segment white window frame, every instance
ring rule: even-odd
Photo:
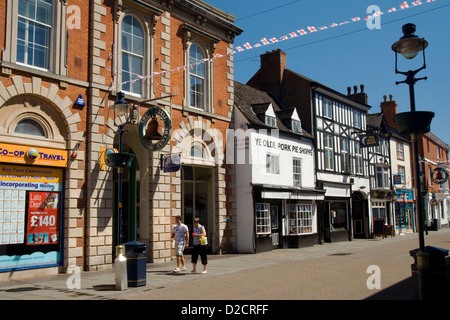
[[[323,98],[322,102],[323,112],[323,117],[331,119],[333,118],[332,102],[331,100],[327,98]]]
[[[189,77],[188,75],[189,83],[189,106],[204,111],[206,110],[207,86],[207,77],[208,75],[206,55],[205,51],[200,45],[196,43],[192,43],[188,49],[189,69]],[[200,81],[202,89],[201,91],[194,90],[191,85],[193,79]],[[202,56],[201,60],[191,56],[191,51],[193,48],[197,48],[196,52],[200,51]],[[193,97],[193,93],[201,97],[199,99],[195,99],[194,103],[192,103]],[[203,75],[201,75],[197,72],[196,72],[199,68],[203,68]]]
[[[405,173],[406,175],[406,170],[405,166],[400,166],[399,164],[398,169],[398,175],[400,175],[401,179],[401,183],[405,183],[406,182],[406,178]]]
[[[362,124],[361,121],[362,123],[361,117],[362,119],[362,113],[360,111],[354,110],[353,113],[353,126],[357,128],[361,129]]]
[[[334,139],[333,135],[328,134],[324,134],[324,138],[323,136],[324,142],[324,166],[326,170],[334,170]]]
[[[266,156],[266,173],[269,174],[279,175],[280,173],[280,156],[277,154],[267,153]]]
[[[397,158],[401,160],[404,160],[404,146],[403,142],[397,142]]]
[[[375,169],[375,179],[376,187],[385,189],[389,188],[389,168],[388,168],[384,166],[376,166]]]
[[[271,234],[271,221],[270,204],[268,203],[256,203],[255,206],[255,213],[256,225],[255,223],[256,230],[256,234],[261,235]]]
[[[291,123],[292,131],[296,133],[302,133],[301,122],[297,120],[291,120]]]
[[[34,70],[49,72],[63,76],[67,76],[67,40],[68,36],[67,32],[67,1],[57,0],[53,0],[53,7],[52,26],[49,47],[49,59],[48,68],[44,68],[17,61],[17,57],[19,12],[19,1],[15,0],[6,0],[5,43],[2,54],[2,67],[15,68],[30,72]]]
[[[25,15],[21,15],[18,11],[18,29],[22,22],[25,26],[24,29],[25,29],[24,33],[25,39],[19,39],[19,33],[17,30],[17,63],[33,67],[38,69],[49,70],[51,62],[51,50],[54,25],[54,5],[52,0],[50,5],[47,1],[33,0],[18,0],[18,2],[33,2],[34,6],[34,18]],[[51,6],[50,11],[50,18],[48,23],[37,19],[38,3],[43,3],[44,6]],[[39,29],[44,30],[46,38],[47,44],[38,44],[36,40]],[[39,51],[44,52],[46,58],[44,60],[44,65],[36,65],[36,52]],[[18,61],[19,43],[23,43],[24,49],[24,61]],[[33,30],[33,40],[29,39],[30,30]],[[32,62],[28,63],[30,59],[29,50],[32,50],[31,58]]]
[[[308,203],[299,203],[295,204],[289,204],[289,235],[299,235],[312,234],[316,232],[315,213],[312,204]]]
[[[355,174],[359,174],[359,175],[363,174],[363,162],[362,149],[359,143],[360,142],[355,142]]]
[[[372,218],[384,218],[385,224],[387,223],[387,217],[386,202],[378,201],[372,201]],[[380,214],[382,211],[384,215],[380,216]],[[377,212],[377,214],[374,213]]]
[[[276,117],[271,116],[267,115],[265,115],[265,124],[268,126],[276,128],[277,126],[276,121]]]
[[[120,31],[121,43],[120,51],[121,63],[121,67],[120,71],[121,75],[121,83],[126,82],[123,76],[124,72],[124,60],[123,58],[125,54],[130,59],[134,57],[140,59],[141,63],[141,69],[139,74],[134,74],[130,62],[130,69],[126,71],[131,75],[129,80],[126,81],[132,81],[125,83],[122,87],[122,91],[128,94],[133,95],[140,97],[144,95],[144,81],[138,78],[139,75],[143,76],[145,72],[146,42],[146,33],[145,28],[143,24],[138,17],[133,14],[128,13],[124,15],[121,21]],[[138,23],[142,33],[142,54],[139,54],[132,49],[131,47],[131,51],[124,49],[123,44],[123,35],[126,31],[123,30],[124,25],[123,20],[128,17],[131,17],[134,21]],[[139,81],[140,87],[139,93],[133,90],[133,84]],[[127,33],[131,36],[131,39],[138,38],[137,36],[131,33]],[[123,88],[124,85],[129,87],[130,90]]]
[[[293,157],[293,186],[301,188],[302,186],[302,159]]]

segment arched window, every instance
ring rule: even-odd
[[[205,61],[201,61],[206,57],[203,51],[197,44],[191,44],[189,51],[189,69],[190,77],[189,75],[190,97],[190,106],[204,110],[205,108],[206,79],[206,74]]]
[[[204,156],[203,150],[202,146],[196,145],[194,145],[191,149],[190,153],[191,157],[203,158]]]
[[[53,21],[53,0],[19,0],[18,4],[17,39],[17,61],[29,65],[46,69],[49,69],[51,36]]]
[[[14,130],[15,133],[27,134],[30,135],[42,137],[47,138],[45,131],[41,125],[36,121],[32,119],[24,119],[20,121],[19,121],[16,126]]]
[[[137,77],[143,75],[144,61],[144,34],[142,25],[137,18],[131,15],[126,15],[123,19],[122,23],[121,38],[122,66],[122,90],[133,94],[142,95],[142,80]]]

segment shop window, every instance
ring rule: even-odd
[[[138,77],[143,75],[144,57],[144,33],[142,25],[137,18],[132,15],[126,15],[122,21],[121,39],[122,51],[122,80],[123,84],[122,89],[127,92],[138,95],[142,95],[142,87],[143,81]]]
[[[386,210],[386,203],[384,202],[372,202],[372,206],[373,218],[384,218],[386,222],[387,221]]]
[[[53,266],[60,265],[62,245],[61,240],[61,224],[63,220],[62,199],[63,173],[62,169],[47,167],[26,166],[14,164],[2,164],[6,179],[0,182],[0,272],[15,270]]]
[[[256,203],[256,233],[259,234],[270,234],[271,232],[271,225],[270,208],[270,204],[268,203]]]
[[[311,204],[291,204],[289,207],[289,230],[291,235],[309,234],[315,232],[314,217]]]
[[[32,119],[24,119],[20,121],[19,121],[16,126],[14,132],[17,133],[25,134],[42,137],[47,138],[45,131],[41,125],[36,121]]]
[[[346,230],[347,228],[347,203],[345,202],[334,202],[330,203],[330,216],[331,230],[333,231],[342,230]]]
[[[405,228],[407,225],[406,206],[407,205],[403,202],[395,202],[395,212],[396,222],[396,226],[401,228]]]

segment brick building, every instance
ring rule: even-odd
[[[69,266],[77,266],[87,270],[110,268],[114,259],[114,248],[118,241],[117,202],[117,172],[105,163],[105,151],[118,146],[118,125],[124,124],[123,149],[136,155],[130,168],[124,170],[123,233],[122,241],[136,240],[146,243],[149,262],[169,261],[174,256],[169,237],[174,215],[182,214],[188,224],[194,216],[199,216],[207,228],[212,252],[236,250],[236,233],[231,218],[235,213],[233,202],[226,198],[226,188],[231,188],[224,157],[226,130],[230,125],[233,103],[233,58],[230,54],[234,37],[243,31],[234,24],[234,17],[198,0],[159,1],[97,0],[8,0],[0,2],[0,40],[2,48],[0,84],[0,278],[9,278],[31,272],[48,274],[66,271]],[[139,117],[117,117],[111,108],[119,91],[125,92],[125,98],[141,116],[150,108],[157,106],[170,114],[172,122],[172,139],[162,150],[151,152],[139,144],[138,129]],[[181,153],[181,170],[174,172],[162,172],[161,156]],[[27,270],[17,275],[17,270]]]
[[[432,133],[429,132],[419,137],[418,144],[419,153],[422,160],[422,165],[423,179],[422,181],[425,211],[425,222],[430,229],[435,230],[441,227],[449,225],[450,214],[449,212],[450,208],[449,185],[448,180],[442,183],[438,183],[438,178],[445,177],[445,174],[439,173],[434,170],[441,168],[448,172],[449,164],[449,155],[450,147],[440,139]]]
[[[420,160],[420,164],[422,189],[424,200],[425,224],[432,229],[436,229],[443,225],[448,225],[450,216],[449,212],[450,208],[448,181],[440,184],[433,181],[431,177],[437,178],[437,172],[432,172],[438,168],[444,168],[448,173],[449,163],[449,155],[450,147],[431,132],[418,136],[418,149]],[[398,125],[394,122],[394,117],[397,113],[397,102],[390,96],[389,101],[385,98],[380,107],[390,127],[393,134],[393,138],[391,142],[391,150],[393,162],[392,170],[394,174],[398,174],[402,176],[402,183],[396,186],[398,199],[396,201],[396,217],[400,217],[406,230],[416,230],[417,226],[413,223],[416,213],[415,196],[413,188],[416,188],[416,180],[414,177],[414,169],[412,153],[413,152],[409,137],[398,133]],[[404,218],[401,218],[401,213],[403,212]],[[403,205],[406,211],[401,210]]]

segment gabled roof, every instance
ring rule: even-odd
[[[366,119],[368,127],[375,128],[377,128],[388,134],[390,134],[390,129],[384,117],[384,113],[377,113],[375,114],[367,114]]]
[[[286,126],[283,122],[288,114],[292,115],[294,108],[282,109],[271,96],[267,93],[246,85],[236,81],[234,83],[234,96],[235,106],[239,109],[249,122],[251,127],[269,129],[274,129],[273,127],[267,126],[263,120],[258,117],[258,115],[264,114],[267,109],[271,105],[276,115],[277,129],[281,132],[300,137],[305,137],[309,139],[314,139],[314,137],[302,128],[303,134],[296,133]]]

